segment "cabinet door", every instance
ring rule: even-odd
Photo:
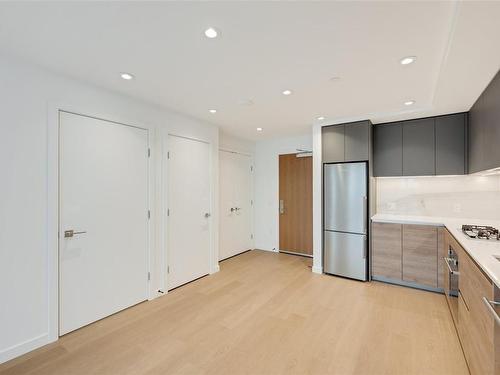
[[[448,256],[447,251],[447,242],[445,239],[445,233],[446,229],[443,227],[437,227],[437,244],[438,248],[437,249],[437,269],[438,273],[437,278],[437,288],[444,288],[445,268],[447,268],[445,263],[444,258]]]
[[[427,119],[423,119],[407,121],[403,123],[403,176],[424,176],[435,175],[435,134],[434,117]]]
[[[372,223],[372,275],[398,280],[402,280],[402,263],[401,224],[381,223]]]
[[[466,173],[466,157],[465,153],[466,147],[466,114],[461,113],[447,116],[436,117],[435,122],[436,154],[436,175],[461,175]]]
[[[374,126],[374,176],[402,176],[402,123],[395,123],[393,124],[384,124]]]
[[[403,225],[403,280],[405,281],[436,288],[437,286],[437,227],[422,225]]]
[[[370,121],[362,121],[361,122],[351,123],[345,125],[345,161],[364,161],[369,159],[369,141]]]
[[[483,296],[488,300],[493,300],[493,286],[491,282],[465,252],[461,251],[459,255],[459,268],[460,272],[459,283],[459,287],[461,295],[469,312],[469,319],[467,323],[467,335],[465,339],[468,341],[464,347],[467,360],[472,375],[481,374],[494,374],[494,324],[493,317],[484,303]]]
[[[335,125],[335,126],[322,127],[322,155],[324,163],[333,162],[344,162],[344,135],[345,125]]]

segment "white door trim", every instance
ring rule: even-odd
[[[59,218],[59,112],[65,112],[134,127],[146,130],[148,134],[148,148],[151,149],[151,134],[155,129],[147,124],[138,125],[133,121],[128,121],[115,115],[101,114],[94,110],[86,110],[65,104],[55,103],[49,103],[47,114],[47,151],[48,155],[47,178],[47,192],[48,196],[47,215],[47,263],[48,278],[47,282],[48,300],[48,330],[47,343],[58,341],[59,335]],[[151,192],[154,181],[151,177],[151,156],[148,160],[148,205],[151,215],[148,225],[147,248],[149,273],[152,269],[152,258],[151,254],[153,210],[151,208]],[[156,297],[152,290],[152,284],[149,280],[149,287],[148,300]]]

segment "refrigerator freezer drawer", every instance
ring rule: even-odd
[[[324,231],[324,260],[325,264],[324,269],[326,273],[367,281],[367,235],[344,233],[340,232]]]

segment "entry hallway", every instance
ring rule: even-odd
[[[174,290],[164,297],[143,303],[64,336],[58,341],[0,366],[0,374],[86,374],[376,374],[468,374],[467,368],[444,295],[393,286],[376,282],[365,283],[311,273],[309,258],[254,250],[222,262],[220,272]]]

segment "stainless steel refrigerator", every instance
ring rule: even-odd
[[[367,197],[368,185],[367,181],[368,177],[367,162],[355,162],[351,163],[324,164],[324,271],[326,273],[367,281],[368,236],[367,238],[368,212],[368,202]]]

